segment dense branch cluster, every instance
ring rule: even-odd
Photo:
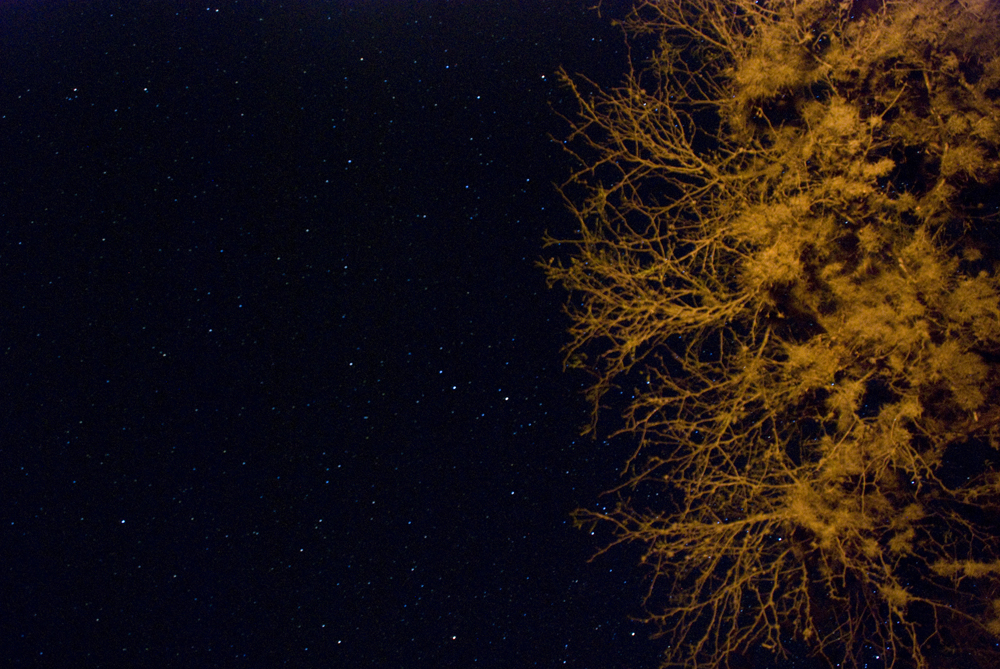
[[[571,258],[544,263],[549,279],[571,292],[568,361],[592,373],[593,430],[603,402],[616,395],[626,403],[624,430],[640,441],[611,512],[578,512],[580,525],[605,523],[616,530],[616,541],[641,543],[652,574],[646,608],[668,642],[665,666],[726,666],[729,658],[764,647],[780,655],[804,645],[834,666],[855,667],[876,657],[888,667],[940,665],[948,647],[992,646],[1000,635],[999,480],[994,452],[1000,443],[1000,246],[995,239],[1000,188],[1000,3],[988,0],[831,1],[827,0],[641,0],[625,22],[626,31],[653,53],[614,90],[603,90],[582,77],[562,76],[578,106],[567,145],[581,166],[562,189],[579,224],[578,237],[546,240],[572,249]]]

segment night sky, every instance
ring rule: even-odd
[[[570,526],[573,508],[600,506],[632,444],[577,436],[589,417],[580,374],[562,371],[560,347],[566,340],[563,292],[547,289],[538,262],[543,232],[571,236],[574,224],[554,188],[574,166],[555,140],[567,131],[553,109],[572,114],[572,104],[553,78],[559,65],[611,85],[625,72],[625,45],[607,2],[601,17],[582,0],[183,2],[7,0],[0,7],[0,490],[0,653],[10,666],[485,667],[654,668],[659,649],[637,616],[644,584],[633,554],[623,550],[587,563],[602,541]]]

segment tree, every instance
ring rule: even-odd
[[[996,451],[1000,445],[1000,250],[996,238],[1000,197],[1000,3],[989,0],[639,0],[623,23],[633,48],[648,47],[649,59],[631,67],[620,87],[606,91],[582,76],[560,75],[576,102],[566,146],[579,166],[561,189],[580,229],[570,238],[545,240],[565,253],[542,262],[549,281],[570,291],[567,363],[591,373],[592,433],[602,408],[619,407],[622,426],[611,433],[634,437],[638,445],[612,495],[611,511],[578,510],[577,525],[613,529],[612,545],[637,544],[650,575],[645,618],[668,640],[663,666],[721,667],[740,654],[769,650],[780,657],[804,647],[831,666],[942,667],[951,652],[986,663],[1000,635],[1000,475]]]

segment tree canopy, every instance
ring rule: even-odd
[[[592,420],[586,431],[597,432],[602,406],[622,407],[620,435],[636,438],[610,511],[578,510],[578,524],[612,528],[613,544],[637,543],[650,576],[645,611],[666,643],[664,666],[724,667],[733,657],[766,649],[780,656],[804,648],[834,666],[931,667],[954,661],[990,664],[1000,636],[1000,279],[1000,182],[1000,3],[989,0],[639,0],[623,23],[633,49],[643,49],[619,87],[604,90],[581,75],[561,74],[576,103],[565,145],[578,166],[561,189],[580,229],[571,238],[545,238],[569,253],[542,262],[549,280],[570,292],[567,363],[591,373]]]

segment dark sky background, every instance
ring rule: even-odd
[[[578,438],[587,414],[579,376],[561,371],[564,294],[547,288],[537,262],[543,231],[571,235],[574,225],[553,187],[573,166],[549,135],[567,131],[550,108],[573,110],[552,76],[560,64],[610,85],[625,71],[625,48],[608,3],[601,18],[582,0],[179,2],[24,0],[0,4],[0,279],[0,651],[11,666],[575,667],[654,667],[659,653],[648,628],[627,618],[640,612],[641,575],[627,551],[587,563],[600,542],[569,523],[573,508],[599,505],[599,491],[612,486],[631,444]]]

